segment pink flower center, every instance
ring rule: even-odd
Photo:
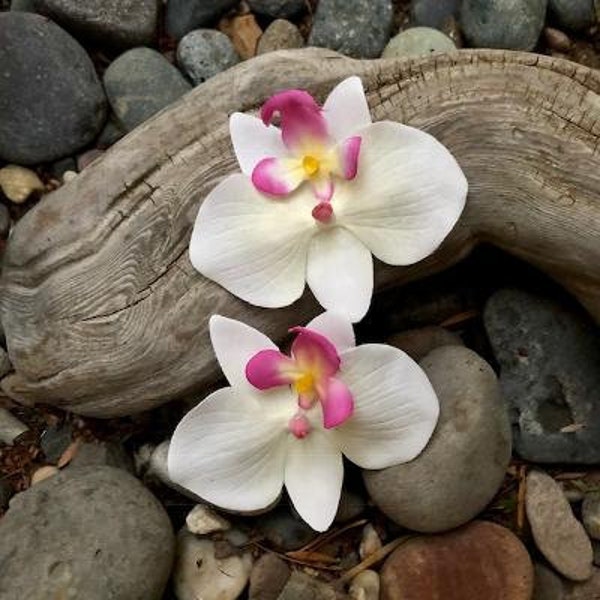
[[[287,356],[276,350],[263,350],[254,355],[246,364],[246,377],[253,386],[260,390],[265,390],[280,386],[289,386],[297,397],[299,410],[289,423],[288,429],[296,437],[300,439],[309,434],[311,428],[304,411],[313,410],[319,402],[323,415],[323,424],[325,428],[333,428],[341,425],[352,415],[354,404],[351,392],[337,375],[340,369],[341,360],[334,345],[324,336],[311,329],[296,327],[290,330],[297,335],[292,345],[291,356]]]

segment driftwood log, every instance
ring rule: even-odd
[[[103,417],[129,414],[207,389],[219,375],[207,334],[207,319],[213,312],[244,319],[276,339],[283,336],[289,326],[305,321],[319,310],[308,293],[294,306],[280,310],[262,310],[247,305],[192,270],[187,254],[189,235],[200,201],[223,176],[237,169],[228,135],[227,116],[235,110],[254,111],[275,89],[305,87],[322,99],[338,81],[354,73],[362,76],[374,118],[401,121],[431,132],[452,150],[471,182],[466,211],[448,241],[429,259],[411,268],[377,267],[376,277],[378,289],[441,270],[466,256],[479,241],[487,241],[535,265],[562,284],[600,322],[600,73],[569,62],[531,54],[496,51],[467,51],[421,59],[389,61],[354,61],[328,51],[307,50],[270,54],[242,64],[206,82],[130,134],[69,183],[46,197],[18,223],[8,244],[2,278],[1,318],[14,371],[1,381],[6,394],[24,403],[47,402],[82,414]]]

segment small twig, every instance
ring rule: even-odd
[[[253,545],[266,552],[269,552],[274,554],[285,561],[293,563],[311,567],[317,569],[339,572],[342,568],[338,566],[330,566],[317,564],[303,560],[293,558],[284,553],[281,553],[270,548],[264,545],[257,541],[251,543]]]
[[[341,586],[352,580],[357,575],[361,572],[367,569],[384,558],[398,547],[413,537],[414,536],[408,535],[396,539],[380,548],[379,550],[365,558],[362,562],[348,570],[336,581],[335,586]]]
[[[454,315],[444,320],[440,325],[442,327],[449,327],[460,324],[464,322],[475,318],[479,316],[479,311],[476,309],[470,309],[472,310],[467,310]]]
[[[525,524],[525,507],[526,485],[526,474],[527,468],[525,465],[521,465],[518,472],[519,482],[517,494],[517,530],[522,534]]]

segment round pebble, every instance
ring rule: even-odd
[[[204,0],[169,0],[166,4],[166,9],[165,24],[167,33],[172,37],[178,40],[182,38],[185,34],[195,29],[215,23],[224,13],[235,6],[239,0],[212,0],[208,1]]]
[[[286,562],[274,554],[270,553],[266,553],[259,558],[254,565],[250,577],[249,596],[249,600],[278,600],[279,596],[290,576],[291,572]]]
[[[361,572],[353,578],[349,588],[349,595],[351,600],[379,600],[381,584],[379,575],[376,571],[367,569]]]
[[[35,14],[13,11],[0,13],[0,116],[0,159],[22,165],[49,162],[73,153],[92,141],[103,126],[106,115],[106,99],[92,62],[82,47],[71,36],[50,20]]]
[[[199,535],[205,535],[215,532],[228,530],[231,527],[229,522],[215,512],[206,505],[198,504],[189,512],[186,518],[186,525],[188,530],[192,533]]]
[[[459,346],[445,346],[432,351],[420,364],[428,376],[440,400],[440,417],[432,438],[421,454],[411,462],[376,471],[363,471],[364,479],[371,498],[384,513],[398,524],[417,531],[436,532],[454,528],[472,519],[491,501],[502,483],[511,455],[511,439],[508,419],[497,379],[491,367],[473,351]]]
[[[288,19],[294,17],[304,10],[306,6],[305,0],[248,0],[248,4],[253,12],[267,16],[274,19]]]
[[[580,581],[588,579],[592,573],[593,552],[591,544],[583,526],[574,516],[570,506],[559,485],[548,475],[540,471],[531,471],[526,479],[526,509],[532,532],[536,545],[551,565],[564,576],[571,580]]]
[[[31,600],[67,599],[105,600],[109,598],[161,600],[170,572],[173,558],[174,538],[168,517],[158,500],[135,478],[122,470],[108,467],[68,469],[35,485],[12,498],[9,510],[0,521],[0,563],[2,567],[2,598],[8,600],[26,599]]]
[[[46,15],[69,31],[94,44],[113,49],[120,49],[153,44],[156,38],[159,9],[159,3],[155,0],[88,0],[84,2],[69,0],[35,0],[36,12]]]
[[[438,30],[426,27],[414,27],[403,31],[390,40],[382,54],[382,58],[399,58],[411,56],[418,56],[427,55],[436,52],[450,52],[456,50],[456,46],[450,38]]]
[[[414,537],[401,544],[387,559],[381,571],[382,600],[530,600],[533,587],[533,568],[527,551],[518,538],[507,529],[490,522],[476,521],[461,528],[442,535]]]
[[[257,47],[257,54],[264,54],[268,52],[285,49],[289,49],[300,48],[304,46],[304,40],[298,28],[293,24],[283,19],[277,19],[269,25],[260,38]]]
[[[568,29],[578,31],[589,28],[596,23],[596,14],[594,4],[594,0],[548,0],[548,6],[549,12],[556,20],[559,25]]]
[[[239,57],[228,37],[219,31],[206,29],[199,29],[191,32],[184,36],[177,47],[177,62],[195,84],[201,83],[219,73],[233,66],[239,61]]]
[[[544,24],[547,0],[462,0],[460,16],[464,34],[471,46],[520,50],[532,50],[536,45]]]
[[[234,555],[226,558],[216,558],[214,542],[206,538],[199,538],[184,529],[179,532],[177,539],[176,561],[173,572],[173,578],[174,590],[178,600],[236,600],[246,585],[249,578],[252,566],[252,558],[249,552],[239,556]]]
[[[176,68],[168,62],[164,56],[155,50],[141,47],[127,51],[110,64],[104,75],[104,84],[111,106],[118,121],[128,132],[174,101],[191,89],[190,85]]]
[[[35,192],[39,192],[44,191],[44,185],[36,173],[29,169],[16,165],[8,165],[0,169],[0,188],[6,197],[11,201],[17,204],[23,203]]]
[[[380,56],[389,38],[393,23],[393,9],[391,0],[354,0],[350,3],[346,0],[320,0],[314,16],[313,25],[308,41],[308,45],[329,48],[355,58],[376,58]]]

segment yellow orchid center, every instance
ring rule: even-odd
[[[310,393],[314,391],[315,381],[315,374],[310,371],[305,371],[300,375],[296,381],[292,384],[295,392],[299,395],[305,395]]]
[[[302,164],[303,169],[306,177],[312,177],[316,175],[319,171],[321,166],[320,164],[320,160],[311,155],[307,155],[303,157]]]

